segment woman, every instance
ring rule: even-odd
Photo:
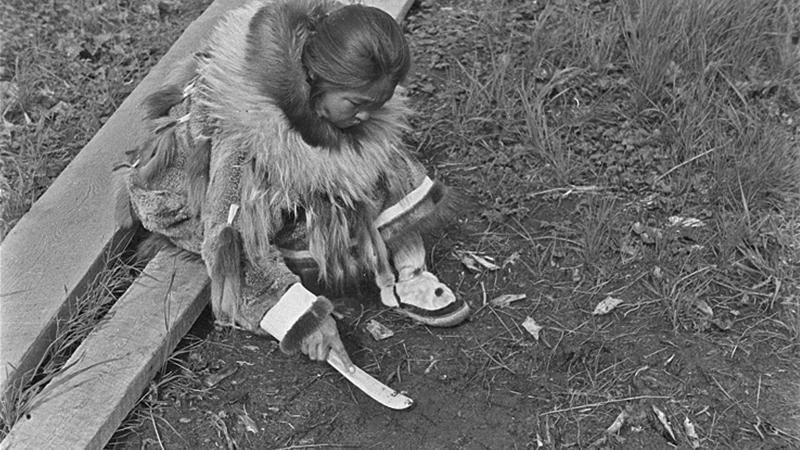
[[[332,317],[330,301],[307,290],[316,278],[329,286],[341,286],[365,272],[373,274],[382,303],[430,326],[453,326],[469,316],[469,307],[424,267],[425,252],[420,234],[453,208],[447,188],[427,178],[424,169],[402,145],[402,135],[407,129],[405,99],[394,91],[410,69],[409,50],[397,22],[379,9],[356,5],[345,6],[328,0],[256,1],[227,15],[213,33],[205,50],[175,72],[163,88],[148,98],[146,105],[154,136],[138,150],[138,161],[131,166],[118,209],[119,221],[130,226],[135,216],[145,228],[184,249],[202,256],[211,277],[212,307],[218,321],[278,337],[285,352],[300,350],[314,360],[325,360],[330,348],[347,358]]]

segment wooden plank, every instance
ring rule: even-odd
[[[205,265],[197,258],[187,258],[186,252],[169,250],[160,252],[146,267],[145,274],[138,279],[110,310],[108,319],[100,324],[79,347],[66,365],[67,369],[53,380],[37,398],[36,404],[27,417],[16,424],[0,445],[0,449],[98,449],[103,448],[177,344],[196,320],[208,301],[209,285]]]
[[[82,150],[8,235],[0,246],[0,393],[4,392],[11,382],[35,367],[52,340],[57,320],[64,317],[75,300],[103,266],[105,252],[124,239],[113,220],[113,186],[116,182],[111,171],[112,167],[122,160],[124,152],[140,143],[145,135],[140,104],[144,97],[157,87],[168,71],[170,65],[195,51],[221,14],[239,4],[241,0],[216,0],[199,19],[191,24],[170,50],[131,94],[91,141]]]

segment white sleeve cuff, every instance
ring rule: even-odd
[[[282,296],[276,305],[274,306],[265,314],[260,323],[260,327],[281,342],[286,334],[292,327],[311,307],[318,296],[307,290],[302,284],[298,282],[292,285]]]

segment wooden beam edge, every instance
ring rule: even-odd
[[[215,0],[198,19],[191,24],[166,54],[122,104],[109,120],[66,168],[0,245],[0,395],[35,369],[53,338],[56,324],[103,267],[106,253],[125,238],[125,233],[118,229],[113,219],[114,193],[112,187],[118,182],[111,168],[123,158],[125,151],[138,145],[146,135],[142,112],[139,106],[146,95],[157,88],[173,63],[196,51],[199,44],[225,12],[242,3],[238,0]]]
[[[209,282],[203,262],[183,251],[172,249],[159,253],[147,266],[144,272],[111,309],[108,316],[84,341],[65,365],[66,369],[49,383],[35,400],[35,405],[25,418],[16,424],[0,445],[0,449],[30,448],[35,449],[70,449],[103,448],[180,340],[189,330],[208,302]]]

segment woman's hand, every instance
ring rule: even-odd
[[[302,353],[308,355],[311,360],[324,361],[327,359],[329,351],[334,351],[349,368],[352,364],[340,338],[335,321],[331,315],[328,315],[323,321],[315,332],[304,338],[301,344],[301,349]]]

